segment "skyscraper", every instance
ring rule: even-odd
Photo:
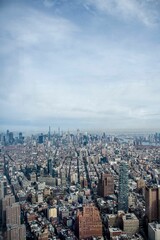
[[[121,161],[120,165],[119,166],[119,186],[118,203],[118,210],[123,210],[125,212],[129,211],[128,210],[128,165],[125,161]]]
[[[7,206],[6,209],[6,224],[7,224],[11,225],[16,224],[20,225],[20,204],[18,203],[14,203],[10,206]]]
[[[6,224],[6,208],[10,206],[14,203],[15,203],[15,199],[14,195],[7,195],[7,197],[6,195],[4,199],[3,197],[2,204],[2,221],[4,227]]]
[[[98,193],[101,197],[105,197],[109,195],[114,194],[114,179],[112,175],[107,173],[102,173],[98,183]]]
[[[0,200],[4,198],[4,185],[3,180],[0,179]]]
[[[160,187],[156,186],[146,186],[145,191],[145,202],[146,216],[147,218],[149,223],[153,221],[159,221],[160,223]]]
[[[53,164],[52,159],[48,159],[48,167],[47,165],[48,169],[48,173],[51,177],[52,176],[53,168]]]
[[[49,125],[48,139],[50,142],[51,138],[51,129]]]
[[[16,225],[9,225],[7,228],[7,240],[15,240],[13,239],[20,240],[26,240],[26,228],[24,224],[22,225],[18,225],[14,224]]]
[[[38,138],[38,143],[41,144],[43,143],[44,139],[43,133],[41,133],[41,134]]]
[[[5,197],[7,189],[7,181],[3,179],[3,176],[0,176],[0,226],[2,223],[2,202],[4,197]]]

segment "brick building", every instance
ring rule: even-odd
[[[103,173],[102,173],[98,183],[98,195],[102,197],[105,197],[109,195],[114,194],[114,179],[112,175],[111,174]]]
[[[77,214],[76,223],[76,234],[78,238],[79,239],[83,239],[91,237],[91,236],[100,237],[102,236],[102,222],[100,216],[99,211],[94,205],[90,204],[89,205],[83,206],[83,207],[82,211],[78,210]]]
[[[153,221],[160,221],[160,203],[159,205],[160,201],[160,187],[156,186],[147,186],[145,190],[145,195],[146,211],[146,216],[148,220],[149,223]]]

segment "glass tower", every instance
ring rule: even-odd
[[[52,175],[52,174],[53,168],[52,170],[53,166],[52,159],[48,159],[48,173],[51,177]]]
[[[118,204],[118,210],[123,210],[125,212],[129,211],[128,210],[128,164],[124,161],[122,161],[119,166],[119,187]]]

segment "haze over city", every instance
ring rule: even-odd
[[[41,129],[51,125],[57,127],[61,126],[66,129],[74,129],[78,128],[89,129],[156,129],[160,128],[160,114],[159,110],[160,98],[160,30],[160,1],[153,0],[78,0],[0,0],[0,106],[1,110],[0,119],[0,129]]]

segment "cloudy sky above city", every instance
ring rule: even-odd
[[[28,128],[34,128],[45,129],[50,125],[53,129],[59,127],[63,129],[127,129],[160,129],[160,0],[154,0],[27,0],[0,0],[0,7],[0,111],[0,129],[10,128],[10,130]]]

